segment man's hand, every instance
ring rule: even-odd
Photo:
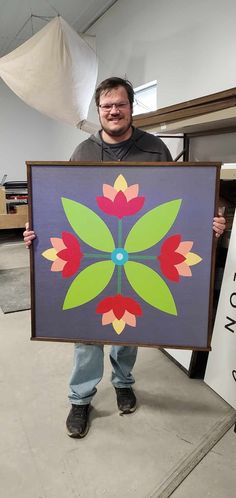
[[[218,216],[220,217],[214,217],[213,220],[213,229],[215,232],[215,236],[218,238],[222,235],[225,229],[226,225],[226,221],[224,217],[222,216]]]
[[[26,230],[23,233],[24,241],[27,248],[29,248],[32,242],[36,237],[34,231],[30,231],[29,228],[29,223],[27,222],[25,226]]]

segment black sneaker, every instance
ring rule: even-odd
[[[76,405],[72,404],[72,407],[67,418],[66,423],[68,434],[70,437],[77,438],[81,438],[85,437],[88,432],[89,428],[89,412],[90,404],[80,405]]]
[[[117,398],[117,402],[118,408],[121,413],[119,414],[128,414],[134,412],[136,409],[136,398],[132,388],[115,388]]]

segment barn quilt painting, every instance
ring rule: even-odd
[[[31,257],[32,275],[32,338],[37,339],[138,345],[203,349],[209,349],[210,315],[213,241],[212,222],[216,206],[217,179],[219,175],[219,166],[183,163],[168,164],[156,163],[102,163],[28,163],[28,175],[31,203],[31,225],[38,237],[33,244]]]

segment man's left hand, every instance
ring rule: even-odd
[[[224,217],[220,216],[218,217],[214,217],[213,220],[213,229],[215,232],[215,236],[218,238],[222,235],[225,229],[226,225],[226,221]]]

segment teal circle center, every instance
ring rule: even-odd
[[[128,255],[127,251],[123,248],[116,248],[111,254],[111,258],[113,262],[117,265],[121,266],[125,264],[128,260]]]

